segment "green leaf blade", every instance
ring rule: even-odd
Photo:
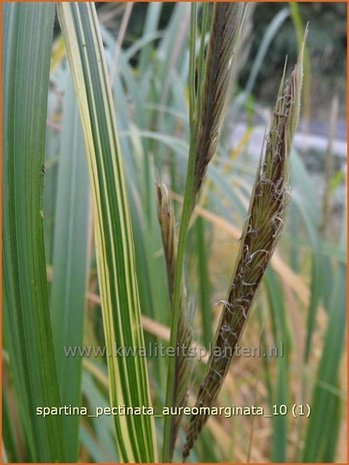
[[[74,346],[81,346],[83,339],[83,325],[89,264],[88,244],[89,234],[89,202],[88,175],[81,126],[76,102],[71,81],[67,79],[63,111],[63,127],[61,135],[61,153],[58,171],[56,213],[54,235],[53,268],[53,276],[50,305],[52,325],[54,333],[57,366],[62,404],[66,405],[81,406],[81,394],[80,390],[82,362],[81,357],[66,357],[65,347]],[[69,461],[74,462],[78,461],[79,439],[79,416],[73,415],[63,417],[64,430],[67,440]]]
[[[54,5],[7,4],[4,9],[5,26],[4,31],[4,125],[3,132],[4,166],[3,209],[4,314],[4,338],[9,354],[11,371],[13,375],[25,432],[30,448],[29,454],[32,461],[45,462],[64,461],[66,456],[62,439],[63,433],[61,419],[56,417],[37,415],[36,408],[45,406],[56,407],[60,405],[49,311],[43,233],[42,203],[43,197],[43,184],[42,167],[44,163],[47,101],[54,14]]]

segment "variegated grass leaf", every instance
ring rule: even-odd
[[[106,347],[112,357],[108,357],[109,393],[111,406],[150,406],[151,402],[147,363],[145,358],[138,354],[130,357],[115,357],[115,347],[130,347],[137,351],[144,346],[144,336],[141,324],[141,310],[136,270],[133,233],[124,173],[124,162],[121,152],[106,64],[96,10],[93,3],[65,3],[58,4],[58,15],[65,42],[75,88],[77,94],[86,147],[94,214],[94,225],[98,278],[101,295],[101,304]],[[117,443],[120,460],[124,462],[141,462],[152,463],[157,460],[154,419],[146,415],[115,415],[114,420]]]
[[[285,74],[284,70],[269,132],[266,141],[265,154],[260,163],[250,203],[249,212],[242,235],[240,248],[232,281],[217,330],[214,347],[211,354],[206,375],[200,387],[195,407],[211,407],[215,401],[220,390],[234,354],[234,350],[241,336],[259,286],[272,255],[283,226],[289,200],[288,175],[289,154],[299,115],[302,74],[303,48],[297,64],[286,82],[284,78]],[[206,412],[191,417],[189,430],[183,452],[183,460],[187,457],[208,416]]]

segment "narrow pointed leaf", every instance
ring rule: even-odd
[[[58,170],[56,213],[54,235],[53,268],[53,277],[51,292],[50,308],[54,337],[58,374],[62,404],[77,406],[81,404],[81,377],[82,361],[81,357],[66,357],[65,347],[82,345],[83,339],[83,327],[87,281],[89,266],[88,241],[89,196],[87,167],[80,120],[75,96],[73,92],[71,79],[67,75],[63,111],[63,127],[61,135],[61,153]],[[75,463],[78,459],[79,441],[79,427],[80,419],[78,415],[63,416],[64,431],[67,439],[68,453],[68,460]]]

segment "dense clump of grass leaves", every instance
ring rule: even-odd
[[[318,367],[311,400],[312,412],[307,425],[303,451],[300,457],[301,462],[328,463],[336,461],[336,452],[339,435],[339,422],[341,417],[345,415],[345,404],[346,400],[342,398],[338,389],[341,360],[340,355],[345,344],[345,337],[347,321],[346,300],[346,293],[341,291],[346,288],[347,272],[345,263],[338,263],[335,273],[331,293],[331,298],[328,309],[329,313],[328,325],[324,339],[324,346]],[[340,239],[340,246],[344,253],[346,240],[346,231],[343,230]],[[326,423],[322,419],[326,417]]]
[[[302,66],[303,48],[296,66],[285,83],[285,69],[281,82],[270,129],[266,139],[265,153],[260,163],[250,203],[248,215],[241,238],[241,242],[231,286],[227,298],[223,303],[223,308],[206,374],[200,386],[196,402],[196,408],[211,407],[215,401],[220,390],[234,354],[234,350],[241,336],[258,288],[274,250],[283,226],[289,200],[288,175],[289,156],[293,138],[298,121],[303,70]],[[196,439],[208,417],[207,411],[191,417],[189,430],[183,452],[183,460],[187,457]]]
[[[94,214],[94,226],[98,274],[105,339],[108,355],[109,392],[111,405],[132,407],[151,406],[150,393],[146,360],[139,354],[139,349],[144,347],[144,337],[141,322],[141,314],[135,265],[133,236],[124,177],[124,171],[106,65],[96,12],[94,4],[60,3],[58,7],[59,18],[62,29],[79,105],[86,146]],[[154,419],[148,415],[115,415],[114,419],[119,457],[124,462],[156,462]],[[133,356],[115,357],[115,347],[133,348],[134,352]]]
[[[215,152],[228,94],[230,75],[233,64],[233,53],[238,41],[239,33],[246,9],[246,5],[238,3],[221,3],[213,5],[212,20],[210,25],[211,4],[204,4],[202,8],[201,31],[201,37],[198,57],[196,57],[196,48],[198,17],[197,3],[193,3],[191,9],[191,19],[189,44],[190,52],[189,75],[189,106],[190,142],[185,192],[180,226],[174,277],[171,319],[171,333],[170,344],[172,348],[179,344],[183,327],[182,296],[183,265],[185,248],[190,220],[208,164]],[[168,462],[172,457],[173,453],[174,435],[173,431],[177,420],[172,416],[166,416],[164,426],[163,461]],[[172,358],[169,361],[166,406],[174,405],[178,376],[176,369],[177,360]],[[210,29],[211,33],[207,53],[205,43],[205,35]]]
[[[50,319],[43,231],[43,170],[45,151],[45,138],[50,61],[54,18],[54,4],[26,4],[6,3],[4,7],[4,55],[3,144],[4,166],[3,201],[3,226],[4,346],[9,356],[10,369],[16,392],[21,419],[28,447],[27,460],[33,462],[66,462],[67,458],[61,417],[44,417],[36,414],[36,408],[43,406],[60,406],[60,400]]]

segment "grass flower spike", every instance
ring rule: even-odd
[[[196,200],[200,190],[208,165],[215,153],[220,130],[228,99],[235,53],[247,6],[240,3],[219,3],[213,5],[213,21],[207,53],[205,75],[201,97],[199,99],[197,135],[193,198]]]
[[[258,288],[274,250],[279,236],[283,227],[289,199],[288,174],[289,157],[292,141],[299,117],[302,70],[303,51],[302,50],[297,65],[285,83],[285,70],[282,78],[270,130],[266,139],[265,152],[259,167],[250,203],[248,215],[242,235],[240,248],[232,281],[217,330],[214,347],[210,358],[206,376],[201,384],[196,402],[196,407],[211,407],[216,399],[230,365],[234,351],[243,331]],[[190,427],[183,453],[184,459],[188,456],[194,442],[206,421],[208,415],[191,416]]]
[[[185,286],[183,280],[182,285],[181,313],[179,317],[178,340],[178,345],[180,352],[175,361],[175,372],[173,396],[172,404],[177,407],[183,407],[187,405],[188,391],[188,387],[191,370],[191,366],[190,359],[184,355],[191,345],[192,341],[192,331],[188,315],[184,312],[183,305],[183,297],[185,297]],[[164,185],[157,185],[158,211],[158,217],[160,226],[166,264],[168,281],[169,296],[172,301],[174,280],[176,257],[177,237],[175,227],[174,211],[168,191]],[[170,449],[172,455],[174,448],[176,439],[181,421],[183,416],[179,415],[174,418],[171,426],[170,437]]]

